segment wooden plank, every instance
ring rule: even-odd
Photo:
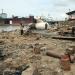
[[[54,36],[51,38],[55,39],[66,40],[75,40],[75,37],[71,37],[65,36]]]

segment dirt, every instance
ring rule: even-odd
[[[52,51],[53,52],[61,55],[64,54],[65,50],[70,46],[68,45],[73,45],[71,44],[75,45],[75,42],[74,41],[60,40],[52,39],[51,36],[53,35],[51,35],[47,37],[42,36],[44,35],[38,34],[22,35],[22,36],[16,32],[2,32],[4,33],[0,33],[0,39],[1,43],[3,40],[3,47],[1,44],[1,48],[2,46],[5,53],[6,57],[5,56],[3,61],[2,59],[0,62],[0,67],[4,69],[1,69],[0,71],[7,69],[5,68],[12,68],[10,69],[14,68],[14,69],[24,64],[28,64],[30,66],[27,70],[23,71],[22,75],[33,75],[33,72],[35,68],[38,68],[38,70],[41,74],[42,75],[69,75],[64,72],[61,68],[59,63],[59,59],[58,59],[51,57],[46,56],[46,52],[48,51]],[[75,63],[71,64],[71,69],[70,73],[73,73],[75,75],[74,69],[75,69],[74,65]],[[40,51],[40,53],[36,53],[35,54],[34,49],[36,46],[37,45]],[[61,74],[63,73],[65,74]],[[71,75],[72,75],[72,74],[71,74],[70,75]]]

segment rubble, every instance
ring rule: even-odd
[[[22,75],[34,75],[33,71],[34,72],[36,68],[34,65],[36,65],[38,69],[39,74],[44,75],[62,75],[61,68],[62,67],[58,66],[59,63],[59,59],[57,59],[50,57],[47,56],[46,53],[52,51],[56,53],[54,54],[60,54],[60,55],[64,54],[65,50],[67,49],[69,44],[75,44],[75,42],[64,40],[66,41],[53,39],[51,37],[53,33],[48,35],[48,36],[47,38],[45,34],[45,37],[41,35],[43,37],[40,37],[40,34],[35,33],[37,34],[32,33],[29,35],[28,36],[26,35],[21,36],[21,35],[16,33],[16,32],[4,32],[0,34],[0,50],[1,48],[3,52],[4,50],[5,59],[2,61],[0,61],[0,73],[3,74],[3,71],[5,73],[8,67],[9,70],[12,70],[18,68],[24,64],[28,64],[29,66],[29,68],[28,68],[22,72]],[[75,67],[73,66],[72,66],[73,68]],[[58,67],[58,70],[57,68]]]

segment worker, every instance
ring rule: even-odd
[[[75,32],[75,27],[72,27],[72,36],[74,36]]]
[[[22,36],[24,32],[23,30],[24,26],[21,22],[20,24],[21,25],[20,28],[20,32]]]

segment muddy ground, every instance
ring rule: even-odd
[[[23,71],[22,74],[22,75],[71,75],[75,75],[74,68],[75,70],[75,63],[72,63],[71,66],[71,71],[64,71],[61,69],[60,60],[52,57],[47,56],[46,53],[47,52],[49,52],[50,51],[55,53],[59,55],[63,55],[66,49],[71,45],[75,45],[75,42],[73,41],[64,40],[54,39],[51,38],[52,34],[47,36],[45,34],[44,36],[40,34],[36,33],[38,34],[34,33],[34,34],[32,33],[28,35],[25,35],[25,34],[21,36],[18,32],[14,31],[16,32],[4,32],[0,33],[0,44],[1,42],[0,48],[2,48],[4,52],[5,57],[4,58],[4,59],[0,61],[0,71],[2,72],[8,68],[13,69],[14,69],[24,64],[30,65],[29,66],[29,68]],[[34,49],[36,46],[36,44],[38,49],[39,47],[39,52],[35,52]],[[37,74],[34,73],[34,74],[33,73],[33,72],[35,69],[36,68],[37,68],[39,73],[37,73],[37,70],[36,72]]]

